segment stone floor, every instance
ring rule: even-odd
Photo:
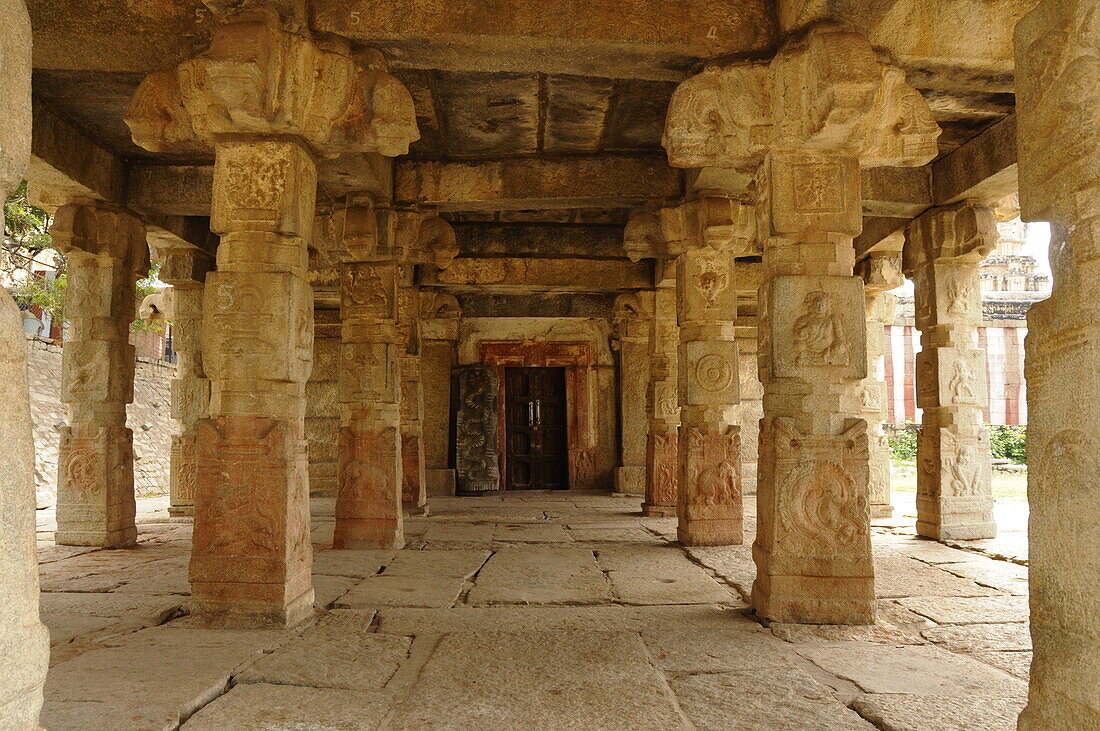
[[[432,517],[408,519],[409,548],[401,551],[331,551],[332,501],[313,501],[317,622],[297,632],[204,630],[186,615],[189,525],[166,521],[162,501],[142,501],[140,546],[130,551],[91,551],[52,546],[49,515],[41,510],[42,614],[54,643],[42,722],[47,729],[222,729],[591,729],[646,728],[751,729],[1012,729],[1025,697],[1029,651],[1026,554],[1018,544],[1020,508],[1007,506],[1005,540],[952,547],[912,536],[911,497],[897,493],[897,518],[877,523],[874,536],[880,622],[872,627],[849,628],[757,623],[744,604],[754,574],[749,545],[686,550],[673,543],[675,520],[640,518],[637,501],[598,493],[559,492],[432,500]]]

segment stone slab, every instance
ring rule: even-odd
[[[973,559],[976,554],[947,546],[934,540],[914,537],[890,543],[890,547],[894,550],[909,557],[931,564],[954,563]]]
[[[890,645],[903,645],[926,644],[919,634],[902,630],[892,626],[880,624],[861,626],[829,625],[816,625],[785,623],[773,623],[768,627],[776,637],[792,644],[841,645],[854,642]]]
[[[406,550],[398,552],[382,573],[367,578],[338,600],[334,607],[356,609],[390,606],[423,607],[450,607],[455,603],[469,577],[479,570],[490,555],[489,551],[467,550],[449,550],[421,551]]]
[[[395,551],[351,550],[326,550],[314,552],[313,574],[364,578],[375,575],[388,563],[394,559]]]
[[[666,627],[648,628],[640,633],[650,652],[653,663],[663,671],[681,673],[704,673],[789,667],[795,662],[791,648],[751,620],[734,621],[732,617],[729,626],[721,629]]]
[[[285,635],[280,632],[266,632],[180,629],[157,627],[125,636],[112,645],[85,653],[52,668],[47,678],[41,724],[50,729],[102,728],[108,729],[174,728],[186,717],[222,693],[235,669],[256,654],[278,645]]]
[[[476,544],[485,544],[480,547],[485,549],[489,548],[493,538],[494,524],[455,523],[437,523],[430,526],[423,535],[423,539],[428,542],[438,542]]]
[[[451,609],[384,608],[378,611],[378,631],[404,635],[445,634],[463,631],[504,631],[523,632],[532,628],[549,631],[576,630],[625,631],[640,632],[649,629],[676,628],[721,631],[733,624],[749,622],[739,609],[717,605],[626,606],[618,605],[568,606],[510,606],[476,607],[462,606]]]
[[[971,658],[955,654],[934,646],[905,646],[899,647],[879,645],[820,646],[802,645],[795,648],[798,653],[823,669],[841,678],[851,681],[867,693],[910,693],[918,695],[958,695],[970,693],[1018,692],[1023,685],[1016,679]]]
[[[990,652],[978,652],[972,653],[973,657],[994,667],[1026,681],[1029,680],[1030,668],[1034,654],[1030,651],[992,651]]]
[[[616,597],[625,604],[695,604],[728,603],[740,600],[732,595],[729,589],[720,584],[696,564],[689,560],[679,548],[665,545],[600,548],[596,552],[598,565],[606,571]]]
[[[573,540],[579,542],[606,543],[655,543],[659,540],[650,533],[641,528],[625,527],[586,528],[572,528],[569,533]]]
[[[504,604],[606,604],[614,600],[607,578],[599,569],[592,551],[582,549],[541,546],[503,548],[497,551],[481,570],[468,596],[468,603],[473,606]]]
[[[901,555],[879,554],[874,559],[876,596],[881,599],[889,598],[928,596],[978,596],[997,595],[999,591],[978,585],[974,582],[918,560]]]
[[[372,614],[346,611],[335,611],[322,617],[314,627],[309,628],[271,653],[258,658],[234,678],[237,683],[267,683],[364,691],[382,689],[408,655],[410,643],[409,638],[388,634],[378,634],[371,629]]]
[[[1013,595],[1027,596],[1029,592],[1028,567],[1009,562],[985,558],[977,558],[973,560],[957,563],[940,564],[940,568],[985,586],[993,587]]]
[[[186,598],[181,596],[146,596],[130,594],[43,593],[40,598],[40,607],[44,618],[55,612],[79,613],[92,616],[118,618],[127,617],[153,618],[161,622],[186,603]]]
[[[980,624],[940,626],[925,630],[922,634],[926,639],[953,652],[970,653],[1004,650],[1015,651],[1033,649],[1028,623],[1002,623],[1000,624]]]
[[[561,525],[546,523],[525,523],[521,524],[505,524],[497,525],[493,535],[493,542],[498,543],[569,543],[573,540]]]
[[[709,547],[689,547],[685,549],[691,557],[715,573],[719,578],[735,587],[747,599],[751,592],[752,585],[756,576],[756,566],[752,559],[750,536],[745,536],[745,545],[737,546]]]
[[[696,675],[669,680],[681,708],[699,731],[757,731],[763,728],[778,731],[800,731],[804,729],[867,730],[875,728],[838,701],[828,689],[814,681],[808,674],[796,668],[790,667],[761,672],[753,670]]]
[[[181,727],[189,731],[224,731],[228,729],[253,729],[260,730],[291,729],[335,731],[358,731],[362,729],[382,728],[385,717],[391,706],[388,696],[382,693],[367,693],[293,686],[261,684],[250,684],[235,687],[197,712]]]
[[[905,694],[875,694],[862,696],[852,704],[855,709],[879,728],[888,731],[926,731],[931,728],[940,731],[972,731],[976,729],[1003,731],[1015,731],[1017,717],[1026,703],[1026,696],[1016,694],[1005,697],[995,694],[949,696],[938,695],[932,696]]]
[[[1014,596],[968,597],[925,597],[905,598],[897,600],[902,606],[928,618],[939,624],[977,624],[1027,621],[1029,616],[1028,601],[1026,597]]]
[[[313,575],[312,580],[315,596],[314,605],[321,609],[326,609],[362,580],[356,578],[348,577],[321,575]]]
[[[397,709],[392,729],[450,728],[455,729],[491,728],[502,729],[596,729],[679,728],[683,723],[661,675],[649,662],[646,650],[637,634],[593,631],[550,632],[539,629],[521,633],[501,632],[461,632],[444,637],[419,675],[408,700]]]

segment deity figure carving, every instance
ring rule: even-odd
[[[804,297],[802,314],[796,319],[792,331],[797,365],[812,366],[839,366],[848,365],[850,357],[850,348],[839,316],[834,313],[830,294],[820,290],[810,292]]]
[[[972,385],[974,381],[974,373],[966,359],[958,358],[954,363],[949,385],[949,392],[954,403],[973,403],[977,401],[977,397]]]
[[[958,446],[957,457],[951,463],[951,482],[954,495],[967,497],[981,495],[980,477],[979,466],[976,459],[974,446],[967,444]]]

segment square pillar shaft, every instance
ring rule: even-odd
[[[424,407],[421,378],[419,312],[419,291],[412,281],[412,265],[403,265],[401,269],[401,285],[398,291],[398,347],[401,381],[400,394],[402,485],[402,503],[410,513],[427,515],[427,486],[423,434],[423,417]]]
[[[653,292],[638,291],[622,295],[616,301],[614,320],[616,343],[619,355],[619,365],[620,463],[615,472],[615,489],[616,493],[642,496],[645,492],[647,422],[646,393],[649,386],[650,360],[650,340],[653,300]]]
[[[676,319],[676,290],[674,286],[657,288],[654,293],[654,314],[651,321],[649,382],[646,397],[648,424],[646,439],[646,475],[645,498],[642,508],[643,515],[650,517],[674,517],[676,513],[677,487],[679,480],[679,436],[680,412],[678,388],[678,363],[679,335]]]
[[[304,428],[304,385],[311,369],[313,330],[312,294],[306,275],[308,238],[312,230],[316,185],[316,166],[310,153],[294,139],[220,142],[216,147],[211,229],[222,236],[217,255],[217,271],[208,274],[203,299],[202,356],[210,387],[210,417],[197,423],[198,469],[193,550],[191,559],[192,611],[217,624],[290,626],[307,619],[313,612],[312,551],[309,535],[308,468]]]
[[[860,384],[866,373],[863,281],[853,276],[854,252],[851,239],[861,228],[859,160],[853,156],[796,150],[769,153],[760,176],[769,205],[770,235],[765,244],[765,279],[760,306],[760,362],[764,391],[758,496],[758,531],[753,553],[758,571],[752,598],[756,613],[773,621],[816,623],[857,624],[874,622],[874,584],[869,532],[867,423],[860,417]]]

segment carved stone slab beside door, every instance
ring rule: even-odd
[[[459,376],[459,404],[456,426],[456,443],[457,495],[474,495],[498,490],[500,481],[498,446],[498,423],[497,406],[499,387],[499,379],[494,369],[483,366],[472,366],[462,370]]]

